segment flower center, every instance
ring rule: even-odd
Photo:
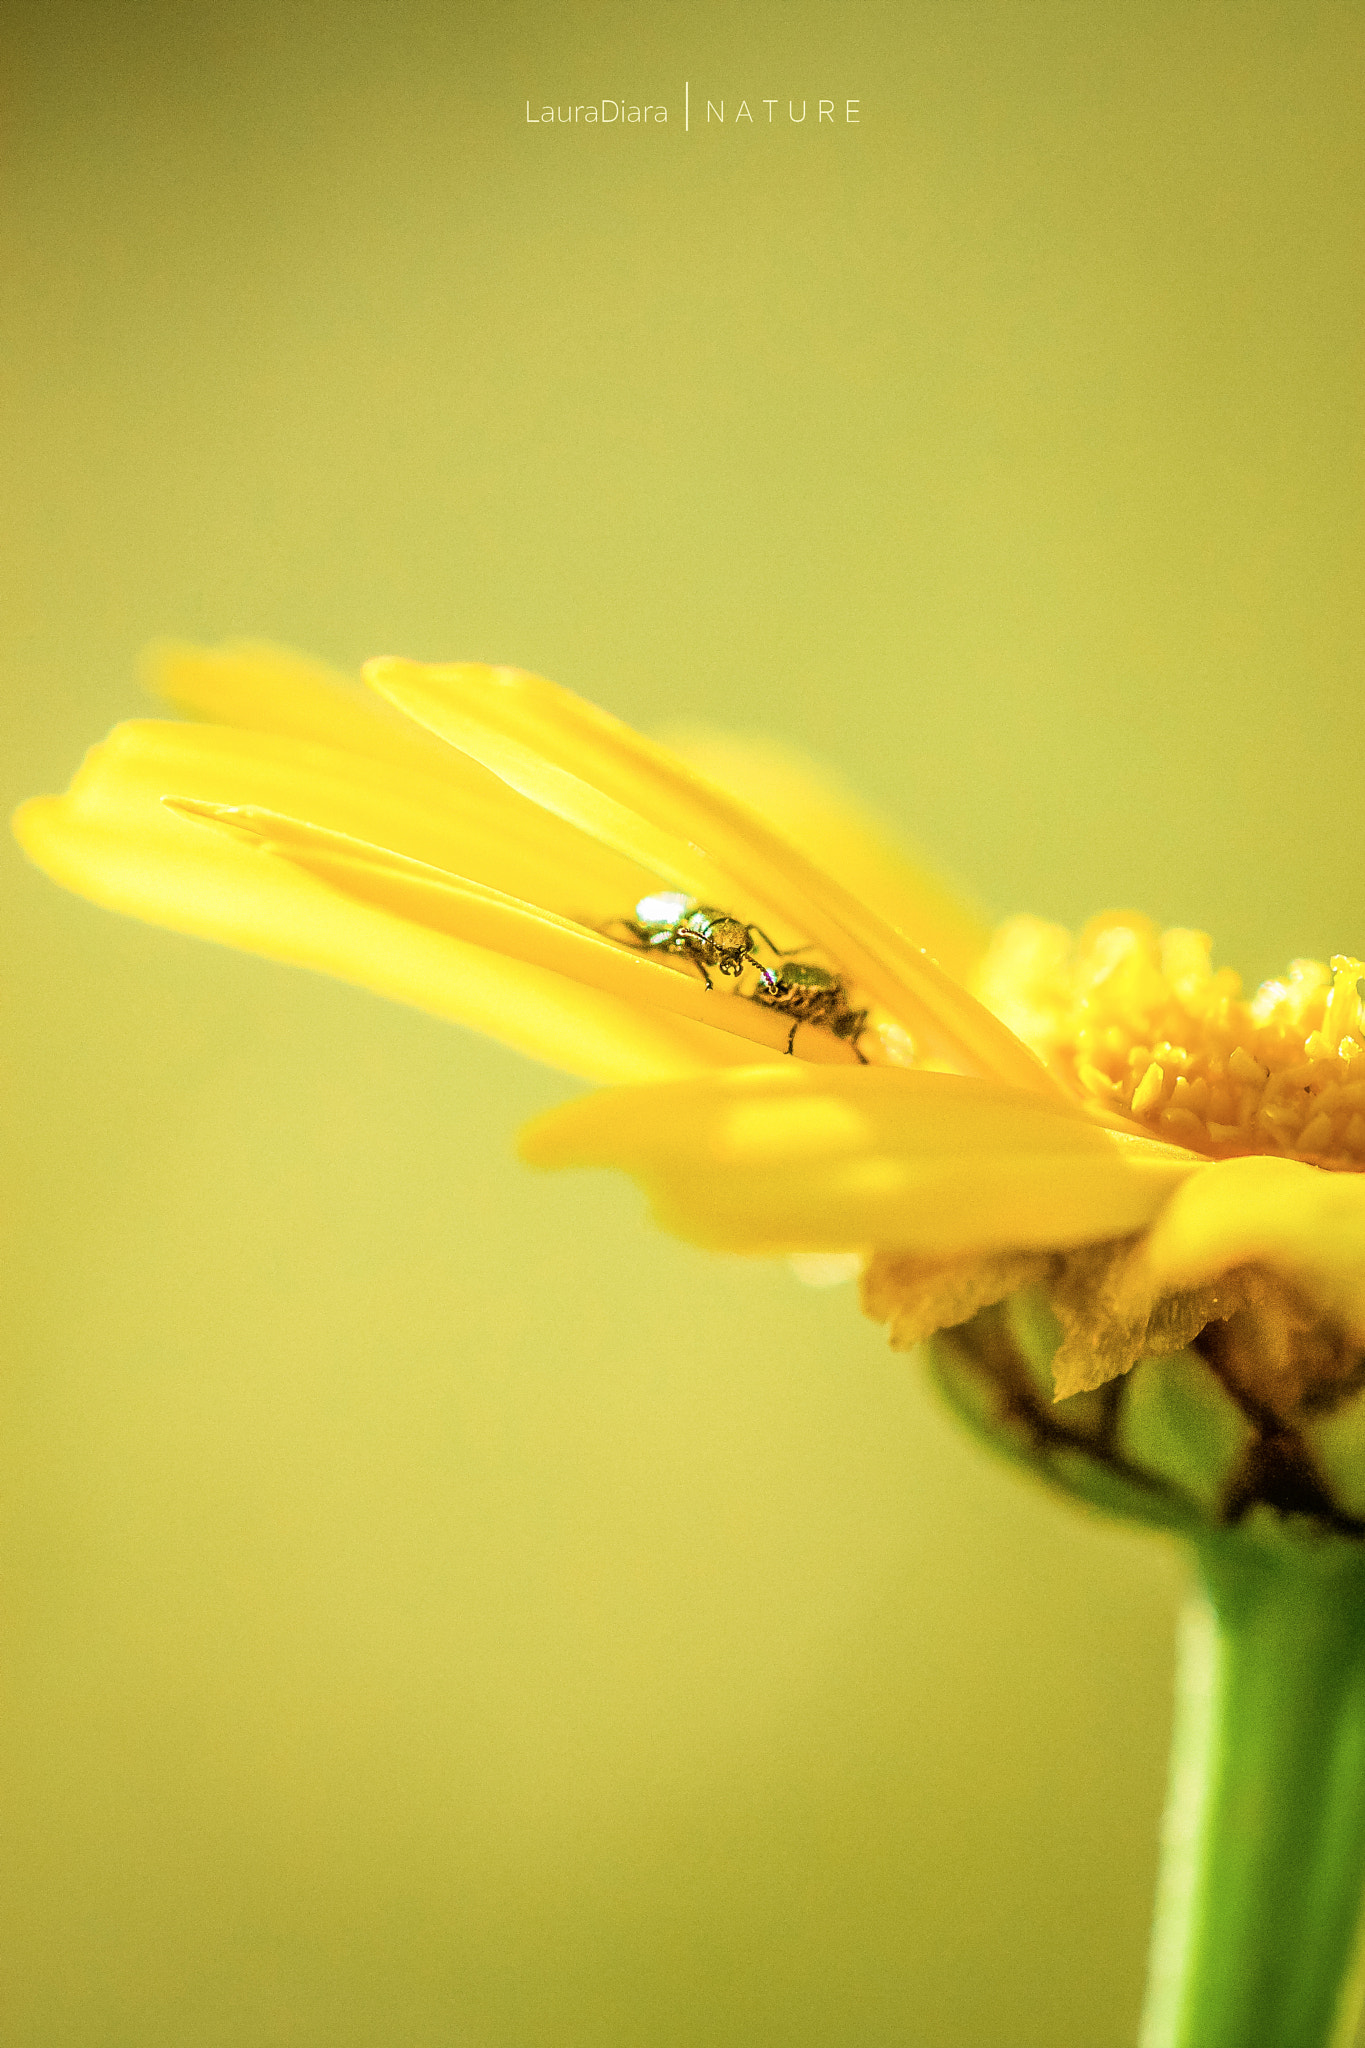
[[[1365,962],[1340,954],[1329,965],[1302,959],[1244,1001],[1239,977],[1230,969],[1213,970],[1207,935],[1178,928],[1159,935],[1148,919],[1111,912],[1092,921],[1075,941],[1061,928],[1021,916],[998,930],[981,969],[979,991],[985,1003],[1090,1104],[1129,1119],[1155,1135],[1216,1157],[1269,1151],[1337,1168],[1365,1168],[1365,1028],[1360,991]]]

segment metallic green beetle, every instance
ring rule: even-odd
[[[779,978],[754,955],[754,938],[761,939],[776,956],[777,950],[766,934],[754,924],[747,924],[728,913],[678,892],[664,892],[644,897],[636,904],[634,917],[613,920],[604,930],[616,927],[628,934],[631,943],[652,950],[668,951],[687,957],[698,967],[709,991],[714,985],[707,969],[714,968],[724,976],[738,978],[748,964],[757,969],[763,991],[776,991]]]
[[[839,1039],[849,1041],[860,1063],[868,1063],[858,1041],[866,1025],[868,1009],[853,1010],[842,979],[815,964],[798,962],[787,956],[773,981],[766,980],[754,991],[751,999],[793,1018],[785,1052],[793,1054],[795,1033],[800,1024],[809,1023],[826,1029]]]
[[[786,1052],[792,1055],[796,1031],[803,1022],[818,1026],[851,1043],[859,1062],[868,1063],[858,1043],[869,1012],[851,1008],[843,981],[828,970],[781,953],[763,929],[679,892],[663,892],[640,899],[633,918],[614,919],[604,930],[619,929],[638,947],[681,954],[694,962],[710,990],[714,986],[707,968],[737,979],[750,964],[760,977],[750,999],[792,1018]],[[780,963],[776,972],[756,957],[754,940],[761,940]]]

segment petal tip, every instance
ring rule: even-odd
[[[361,674],[367,684],[382,690],[388,679],[408,671],[420,669],[423,665],[409,657],[390,655],[369,658],[362,664]]]
[[[176,669],[190,663],[199,663],[211,657],[213,650],[194,642],[169,636],[159,636],[143,646],[137,658],[137,671],[144,689],[158,699],[175,701],[176,693],[170,680]]]
[[[583,1156],[581,1144],[575,1144],[575,1120],[572,1113],[575,1105],[571,1103],[542,1113],[522,1127],[516,1137],[516,1152],[522,1163],[537,1169],[553,1169],[589,1163]]]
[[[57,796],[39,796],[25,800],[15,809],[10,819],[12,835],[25,853],[36,859],[36,844],[41,835],[42,823],[63,800]]]

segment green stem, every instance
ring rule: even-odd
[[[1319,1544],[1263,1549],[1246,1535],[1226,1535],[1199,1545],[1202,1588],[1184,1623],[1170,1789],[1142,2048],[1350,2048],[1359,2005],[1356,1958],[1365,1873],[1365,1546],[1328,1539]]]

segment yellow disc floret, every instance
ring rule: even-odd
[[[1075,940],[1063,929],[1023,916],[998,931],[980,971],[980,992],[986,1003],[1098,1112],[1130,1121],[1152,1134],[1215,1157],[1271,1152],[1339,1168],[1365,1168],[1365,1027],[1361,996],[1365,961],[1334,955],[1329,965],[1300,959],[1245,1001],[1236,972],[1212,968],[1208,936],[1179,928],[1158,934],[1151,922],[1133,913],[1109,913],[1092,921]]]

